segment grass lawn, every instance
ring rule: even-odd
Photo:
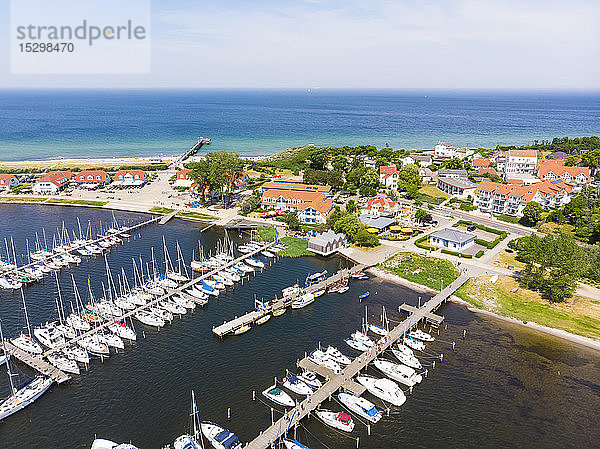
[[[489,282],[490,277],[484,277],[471,279],[456,292],[456,296],[477,307],[497,313],[504,316],[513,317],[526,322],[533,322],[550,327],[559,329],[592,338],[600,338],[600,302],[588,298],[575,296],[568,303],[560,304],[552,304],[542,299],[540,294],[520,287],[515,279],[508,276],[500,276],[495,284]],[[515,292],[510,291],[517,288]]]
[[[447,286],[458,277],[459,272],[450,261],[433,257],[424,257],[412,253],[402,252],[379,264],[379,267],[417,284],[423,285],[436,290],[441,290],[442,285]],[[408,259],[403,261],[404,258],[408,258],[408,256],[412,256]]]
[[[509,253],[503,250],[492,260],[493,264],[500,267],[505,268],[510,267],[508,266],[514,267],[515,270],[520,271],[525,268],[525,263],[521,262],[516,259],[516,252]]]
[[[219,219],[217,217],[199,212],[180,212],[176,215],[183,217],[200,219],[205,220],[215,220]]]
[[[441,198],[445,200],[451,197],[447,194],[438,189],[436,186],[432,185],[426,185],[421,187],[418,191],[420,193],[436,198]]]
[[[83,205],[94,206],[98,206],[100,207],[105,205],[109,202],[103,201],[84,200],[68,199],[54,198],[50,198],[46,203],[66,204]]]
[[[556,223],[551,222],[547,222],[539,227],[539,231],[544,233],[548,233],[557,234],[560,232],[568,233],[573,235],[574,231],[574,226],[568,223],[560,225]]]
[[[173,209],[162,207],[155,207],[157,206],[150,208],[150,212],[152,212],[166,215],[171,213],[175,210]]]
[[[514,224],[519,224],[520,218],[509,215],[503,214],[499,214],[501,215],[496,215],[496,217],[498,220]]]
[[[276,232],[275,227],[271,226],[266,226],[262,227],[258,227],[258,235],[262,241],[267,242],[271,242],[275,240],[275,236]]]
[[[288,247],[277,254],[288,257],[311,256],[315,254],[307,250],[308,240],[302,239],[295,237],[288,236],[282,237],[279,241]]]
[[[46,200],[46,198],[30,197],[32,198],[22,197],[6,197],[2,196],[4,197],[0,197],[0,202],[19,202],[34,203],[38,203],[42,202]]]

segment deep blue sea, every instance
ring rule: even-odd
[[[600,92],[534,92],[411,90],[319,90],[0,90],[0,160],[48,159],[58,157],[95,157],[168,155],[181,153],[192,145],[198,136],[210,136],[213,140],[210,150],[226,149],[253,156],[274,153],[287,147],[310,144],[325,145],[389,144],[396,148],[431,148],[440,140],[473,147],[494,147],[499,144],[526,144],[532,141],[562,136],[600,135]]]

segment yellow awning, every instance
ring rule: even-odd
[[[403,229],[402,227],[397,225],[390,226],[390,231],[394,232],[398,232],[402,230]]]
[[[374,228],[369,228],[368,227],[367,232],[374,234],[376,234],[380,231],[378,229]]]
[[[403,228],[402,227],[401,232],[406,233],[412,233],[414,232],[413,229],[409,228]]]

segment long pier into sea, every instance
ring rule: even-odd
[[[207,137],[200,136],[194,145],[177,159],[174,163],[174,165],[177,165],[189,158],[191,156],[195,154],[200,150],[203,145],[209,145],[211,142],[211,138]]]
[[[290,430],[299,425],[300,421],[318,408],[324,402],[328,400],[336,393],[341,390],[348,390],[361,394],[365,389],[352,380],[357,375],[382,353],[388,349],[420,322],[431,318],[434,313],[453,293],[469,279],[469,274],[461,274],[457,279],[433,297],[419,308],[412,310],[410,315],[391,330],[387,336],[383,337],[370,349],[354,359],[351,364],[345,367],[340,375],[326,368],[318,366],[306,358],[299,362],[299,366],[315,371],[326,379],[324,385],[319,389],[299,403],[282,417],[261,433],[243,448],[248,449],[266,449],[271,447]]]

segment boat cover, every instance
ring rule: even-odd
[[[339,421],[346,425],[348,425],[351,420],[351,416],[343,412],[339,412],[336,418]]]
[[[377,407],[373,407],[369,410],[365,410],[366,414],[371,417],[377,416],[376,415],[380,412],[375,408]]]
[[[208,291],[213,291],[213,287],[212,287],[205,282],[206,281],[202,281],[202,288]]]
[[[229,431],[225,430],[216,435],[215,439],[223,445],[226,449],[230,449],[235,448],[241,445],[237,436]]]
[[[294,375],[290,375],[289,374],[288,379],[290,382],[290,383],[295,384],[299,382],[299,379]]]
[[[275,395],[279,395],[283,392],[282,391],[281,389],[276,387],[276,388],[271,389],[268,393],[268,394]]]
[[[311,449],[306,446],[300,443],[295,439],[294,440],[294,444],[301,448],[302,449]]]

